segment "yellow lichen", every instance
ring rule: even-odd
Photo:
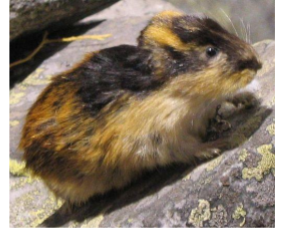
[[[245,149],[244,149],[240,152],[239,159],[240,161],[244,162],[246,159],[248,155],[248,151]]]
[[[21,99],[25,94],[24,92],[20,92],[16,93],[15,92],[11,92],[10,97],[10,105],[13,105],[19,103]]]
[[[211,171],[213,170],[219,165],[223,158],[223,155],[220,155],[220,156],[207,163],[206,168],[207,171]]]
[[[27,189],[23,189],[23,193],[17,197],[11,205],[10,208],[10,216],[11,216],[10,220],[11,224],[15,227],[36,227],[40,225],[44,220],[52,214],[59,208],[55,203],[55,199],[53,195],[47,196],[46,198],[46,192],[36,186],[40,184],[38,183],[27,186]],[[25,213],[25,209],[27,210]]]
[[[44,221],[44,217],[43,217],[45,213],[46,212],[42,209],[40,209],[36,211],[30,212],[31,218],[35,218],[34,219],[31,223],[30,225],[31,227],[35,227],[42,223]]]
[[[188,222],[195,226],[196,227],[203,227],[203,223],[208,220],[210,219],[211,215],[210,207],[210,203],[206,200],[203,199],[199,200],[199,204],[197,208],[192,209]]]
[[[33,227],[38,227],[40,224],[44,222],[44,220],[54,213],[54,211],[58,209],[60,205],[59,204],[59,200],[58,202],[53,194],[50,194],[45,202],[43,202],[43,205],[37,210],[32,212],[32,216],[33,215],[35,219],[31,222],[30,226]]]
[[[9,170],[12,175],[19,176],[28,176],[29,174],[30,173],[26,170],[25,165],[26,167],[25,162],[19,162],[16,160],[10,159],[9,164]]]
[[[19,189],[25,186],[26,185],[31,184],[37,180],[38,179],[34,179],[30,176],[28,177],[23,177],[14,182],[12,182],[11,186],[10,184],[10,188],[11,192],[13,190]]]
[[[17,120],[13,120],[11,121],[10,122],[10,126],[12,126],[13,127],[18,125],[19,123],[19,121]]]
[[[275,169],[275,156],[272,152],[271,154],[272,146],[271,144],[267,145],[263,145],[257,148],[258,154],[259,152],[262,156],[262,157],[257,167],[251,168],[244,168],[242,171],[242,175],[243,179],[250,179],[254,177],[259,181],[263,178],[263,175],[267,174]]]
[[[73,222],[70,222],[68,228],[80,228],[79,223],[75,221],[71,221]]]
[[[275,135],[275,123],[270,124],[272,125],[267,126],[267,128],[266,129],[271,136]]]
[[[131,218],[130,217],[127,221],[128,223],[132,223],[134,220]]]
[[[243,218],[243,221],[238,225],[241,227],[245,224],[245,220],[246,212],[244,208],[243,209],[243,205],[241,202],[239,206],[237,206],[237,207],[232,215],[232,218],[236,220],[237,220],[241,218]]]
[[[49,83],[50,81],[49,77],[43,77],[41,73],[45,70],[41,68],[37,68],[34,72],[29,75],[22,83],[23,86],[32,85],[43,85]]]
[[[275,104],[275,97],[274,95],[272,99],[268,104],[268,106],[273,107]]]
[[[99,215],[101,216],[98,216],[92,219],[88,220],[86,220],[83,224],[82,222],[81,228],[98,228],[100,223],[102,222],[104,218],[103,215]]]
[[[182,180],[184,181],[189,180],[190,180],[191,176],[191,174],[186,175]]]

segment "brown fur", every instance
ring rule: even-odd
[[[128,79],[123,78],[123,85],[110,91],[105,85],[106,94],[112,98],[108,103],[91,113],[84,109],[87,104],[84,99],[88,99],[88,93],[82,85],[91,79],[93,73],[89,73],[89,80],[81,81],[86,68],[96,71],[97,64],[94,60],[99,53],[90,54],[86,59],[71,70],[55,77],[50,85],[44,90],[30,110],[23,131],[20,146],[25,152],[24,157],[28,167],[32,170],[34,174],[41,177],[49,188],[58,196],[72,203],[81,203],[98,193],[102,194],[109,190],[122,188],[144,171],[159,166],[163,166],[173,162],[190,162],[198,153],[209,152],[205,155],[209,157],[213,156],[211,149],[215,148],[215,144],[203,143],[200,136],[206,132],[208,120],[214,116],[217,105],[226,98],[234,94],[237,90],[246,86],[253,78],[259,67],[256,54],[250,46],[234,37],[235,48],[240,46],[238,53],[234,53],[234,59],[230,60],[230,52],[234,47],[222,51],[212,60],[207,57],[204,50],[212,44],[200,45],[196,42],[188,42],[172,30],[173,20],[183,15],[175,12],[165,12],[154,17],[139,39],[141,49],[150,50],[151,54],[147,64],[152,70],[153,88],[144,85],[148,85],[147,79],[141,83],[139,89],[130,89],[131,85],[124,86]],[[170,57],[170,51],[175,55],[183,55],[184,61],[187,56],[192,55],[186,60],[193,60],[193,64],[181,69],[171,67],[165,63]],[[197,25],[191,26],[188,19],[182,18],[183,30],[194,32],[198,31]],[[249,67],[237,70],[236,66],[239,61],[250,64]],[[107,70],[102,69],[102,73],[97,74],[101,80]],[[230,40],[234,36],[226,34],[220,36],[226,36]],[[107,55],[109,51],[102,50],[102,56]]]

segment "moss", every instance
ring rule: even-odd
[[[243,179],[247,179],[256,178],[256,180],[260,181],[263,177],[266,173],[267,174],[275,169],[275,156],[272,152],[271,154],[272,146],[271,144],[268,145],[263,145],[257,148],[258,154],[259,152],[262,156],[262,157],[257,167],[251,168],[244,168],[242,171],[242,175]]]
[[[241,202],[240,205],[236,207],[236,208],[233,214],[232,213],[232,218],[236,220],[241,219],[239,218],[243,218],[243,220],[239,225],[241,228],[245,223],[246,218],[245,220],[246,212],[244,208],[243,209],[243,205]]]
[[[210,219],[211,215],[210,207],[210,203],[207,200],[201,199],[199,200],[199,204],[197,208],[192,209],[188,222],[196,227],[203,227],[203,223],[208,220]]]

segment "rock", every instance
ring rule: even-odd
[[[167,10],[169,10],[182,11],[175,7],[171,4],[163,0],[141,0],[143,1],[137,0],[121,0],[105,10],[96,14],[87,17],[85,21],[105,19],[111,19],[127,17],[133,17],[152,16],[162,11]]]
[[[26,174],[22,176],[22,166],[11,162],[10,189],[10,227],[35,227],[42,223],[46,226],[85,227],[240,227],[275,227],[275,96],[275,81],[274,77],[275,67],[275,41],[267,40],[254,45],[263,62],[263,67],[252,84],[247,90],[251,92],[260,100],[260,104],[248,110],[243,109],[229,114],[226,107],[223,111],[227,113],[226,117],[232,125],[232,129],[226,134],[230,135],[234,144],[232,149],[227,150],[220,156],[208,162],[201,162],[193,166],[177,164],[150,172],[133,184],[120,192],[112,192],[104,197],[98,197],[91,202],[75,211],[72,215],[66,216],[61,215],[61,201],[56,201],[53,196],[39,179],[30,177]],[[22,82],[14,84],[10,93],[10,158],[16,162],[21,162],[22,152],[17,150],[21,129],[28,109],[41,91],[47,84],[52,76],[69,68],[75,63],[82,59],[85,53],[121,44],[136,44],[136,38],[151,16],[139,15],[138,17],[114,18],[98,24],[87,30],[82,34],[100,34],[109,33],[113,36],[103,41],[90,40],[76,41],[65,45],[61,44],[53,44],[43,49],[41,54],[30,63],[20,66],[20,71],[29,66],[36,66],[31,73]],[[50,55],[42,55],[51,48],[57,50]]]
[[[119,0],[104,0],[100,1],[94,0],[90,0],[86,1],[82,0],[34,0],[30,1],[12,0],[10,2],[10,41],[16,38],[19,36],[47,29],[52,30],[74,23],[85,17],[101,10],[109,6],[113,3],[117,2]]]

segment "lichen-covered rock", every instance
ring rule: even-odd
[[[95,0],[90,0],[86,1],[82,0],[31,0],[33,1],[25,0],[10,0],[10,40],[14,39],[21,35],[39,31],[47,28],[52,29],[58,28],[78,21],[83,18],[108,6],[113,3],[119,0],[103,0],[99,1]]]
[[[135,44],[139,32],[147,23],[149,16],[118,18],[105,21],[88,30],[85,34],[96,34],[109,33],[113,36],[103,41],[89,40],[71,42],[53,55],[40,62],[37,68],[24,80],[12,87],[10,97],[10,157],[12,161],[11,165],[10,188],[10,223],[12,227],[33,227],[43,223],[50,226],[85,227],[238,227],[275,227],[275,221],[275,81],[274,77],[275,67],[275,41],[263,41],[254,45],[263,62],[263,68],[258,74],[254,83],[248,89],[260,100],[260,104],[249,110],[242,109],[234,113],[222,106],[223,115],[232,125],[232,129],[228,132],[234,144],[232,149],[226,151],[220,156],[208,162],[201,162],[193,166],[177,164],[147,173],[144,177],[122,191],[111,193],[104,197],[99,197],[86,205],[79,208],[70,215],[62,216],[61,211],[61,201],[56,200],[39,179],[31,177],[23,169],[23,165],[14,162],[21,162],[22,153],[17,150],[20,133],[27,110],[34,101],[53,75],[70,68],[72,64],[77,62],[88,52],[121,44]]]

